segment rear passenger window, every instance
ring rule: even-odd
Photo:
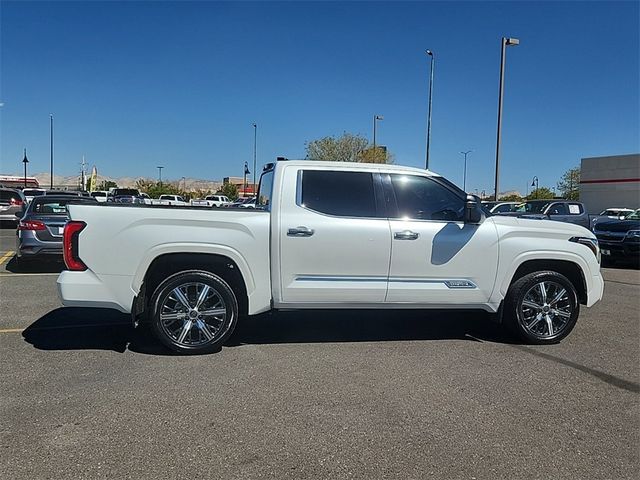
[[[567,215],[567,208],[565,204],[561,204],[559,203],[557,204],[553,204],[550,208],[548,212],[549,215]]]
[[[583,209],[581,204],[570,204],[568,205],[569,209],[569,214],[572,214],[579,215],[583,213]]]
[[[366,172],[356,172],[304,170],[302,174],[301,188],[299,202],[300,206],[322,213],[336,216],[355,217],[376,217],[376,211],[372,173]]]

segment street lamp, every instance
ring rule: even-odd
[[[54,177],[54,141],[53,137],[54,131],[54,119],[53,114],[50,114],[50,189],[53,189]]]
[[[24,165],[24,188],[27,188],[27,165],[29,162],[26,152],[26,147],[24,150],[24,157],[22,161],[22,162]]]
[[[257,160],[257,124],[253,122],[254,132],[254,138],[253,159],[253,190],[255,190],[256,180],[256,174],[257,168],[256,164]]]
[[[536,176],[534,176],[531,185],[531,187],[535,187],[535,197],[537,200],[538,195],[539,191],[538,193],[539,184],[538,177]]]
[[[495,201],[498,201],[499,179],[499,167],[500,153],[501,135],[502,113],[503,96],[504,86],[504,76],[506,53],[506,46],[515,46],[519,45],[519,39],[515,38],[509,38],[503,37],[501,41],[501,64],[500,69],[499,92],[498,117],[497,128],[497,142],[496,149],[495,172],[495,183],[494,187]]]
[[[157,166],[159,178],[159,184],[161,187],[162,183],[162,173],[161,173],[164,166]]]
[[[464,162],[463,181],[463,189],[465,192],[466,194],[466,180],[467,160],[467,155],[472,152],[472,150],[468,150],[470,151],[460,152],[463,156],[464,154]]]
[[[425,53],[431,57],[430,68],[429,92],[428,101],[428,111],[427,128],[426,151],[426,158],[425,167],[428,171],[429,167],[430,151],[431,123],[432,101],[432,94],[434,74],[434,53],[430,50],[426,49]]]
[[[184,176],[182,176],[181,179],[183,182],[183,193],[186,192],[186,177]]]
[[[382,120],[385,118],[381,115],[374,115],[373,118],[373,147],[374,159],[376,158],[376,154],[377,150],[376,143],[377,123],[378,120]]]
[[[243,183],[244,187],[243,192],[243,196],[246,196],[247,184],[246,178],[251,172],[249,171],[247,162],[245,162],[244,167],[244,178]]]

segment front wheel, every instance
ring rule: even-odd
[[[221,277],[205,271],[191,270],[175,274],[165,280],[157,287],[151,299],[152,315],[151,327],[155,335],[164,345],[177,352],[193,354],[210,353],[218,350],[234,330],[238,316],[238,305],[236,297],[230,286]]]
[[[553,271],[541,271],[528,274],[514,282],[509,289],[505,302],[505,323],[510,330],[528,343],[535,344],[550,344],[557,343],[568,335],[576,324],[579,313],[579,304],[578,297],[575,287],[565,276]]]

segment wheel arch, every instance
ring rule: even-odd
[[[517,266],[508,280],[507,287],[504,291],[506,292],[509,286],[522,277],[530,273],[547,270],[559,273],[566,277],[574,286],[576,290],[580,304],[587,304],[587,286],[583,268],[576,262],[570,260],[542,258],[524,260]]]
[[[144,273],[138,294],[134,300],[134,304],[132,310],[134,317],[140,317],[143,313],[148,311],[149,302],[155,290],[162,281],[171,275],[186,270],[203,270],[217,275],[227,282],[237,297],[240,316],[248,313],[248,291],[246,278],[236,262],[228,256],[218,254],[189,252],[189,253],[176,252],[161,254],[153,259]]]

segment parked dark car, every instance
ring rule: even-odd
[[[590,228],[590,219],[582,203],[573,201],[548,199],[542,200],[531,200],[518,205],[513,212],[496,213],[499,215],[514,216],[524,218],[529,218],[548,219],[580,225],[588,229]]]
[[[640,208],[620,220],[600,221],[594,227],[593,231],[597,238],[599,243],[603,260],[629,259],[640,260]]]
[[[106,202],[122,203],[135,204],[144,204],[145,202],[144,197],[142,197],[138,189],[126,188],[115,188],[110,192]]]
[[[97,204],[96,200],[91,197],[64,195],[45,195],[33,199],[17,225],[16,258],[19,263],[39,256],[62,256],[63,248],[63,229],[69,218],[67,204]]]
[[[8,188],[0,187],[0,221],[17,222],[17,218],[16,214],[23,213],[26,207],[26,200],[23,194],[17,190]]]

